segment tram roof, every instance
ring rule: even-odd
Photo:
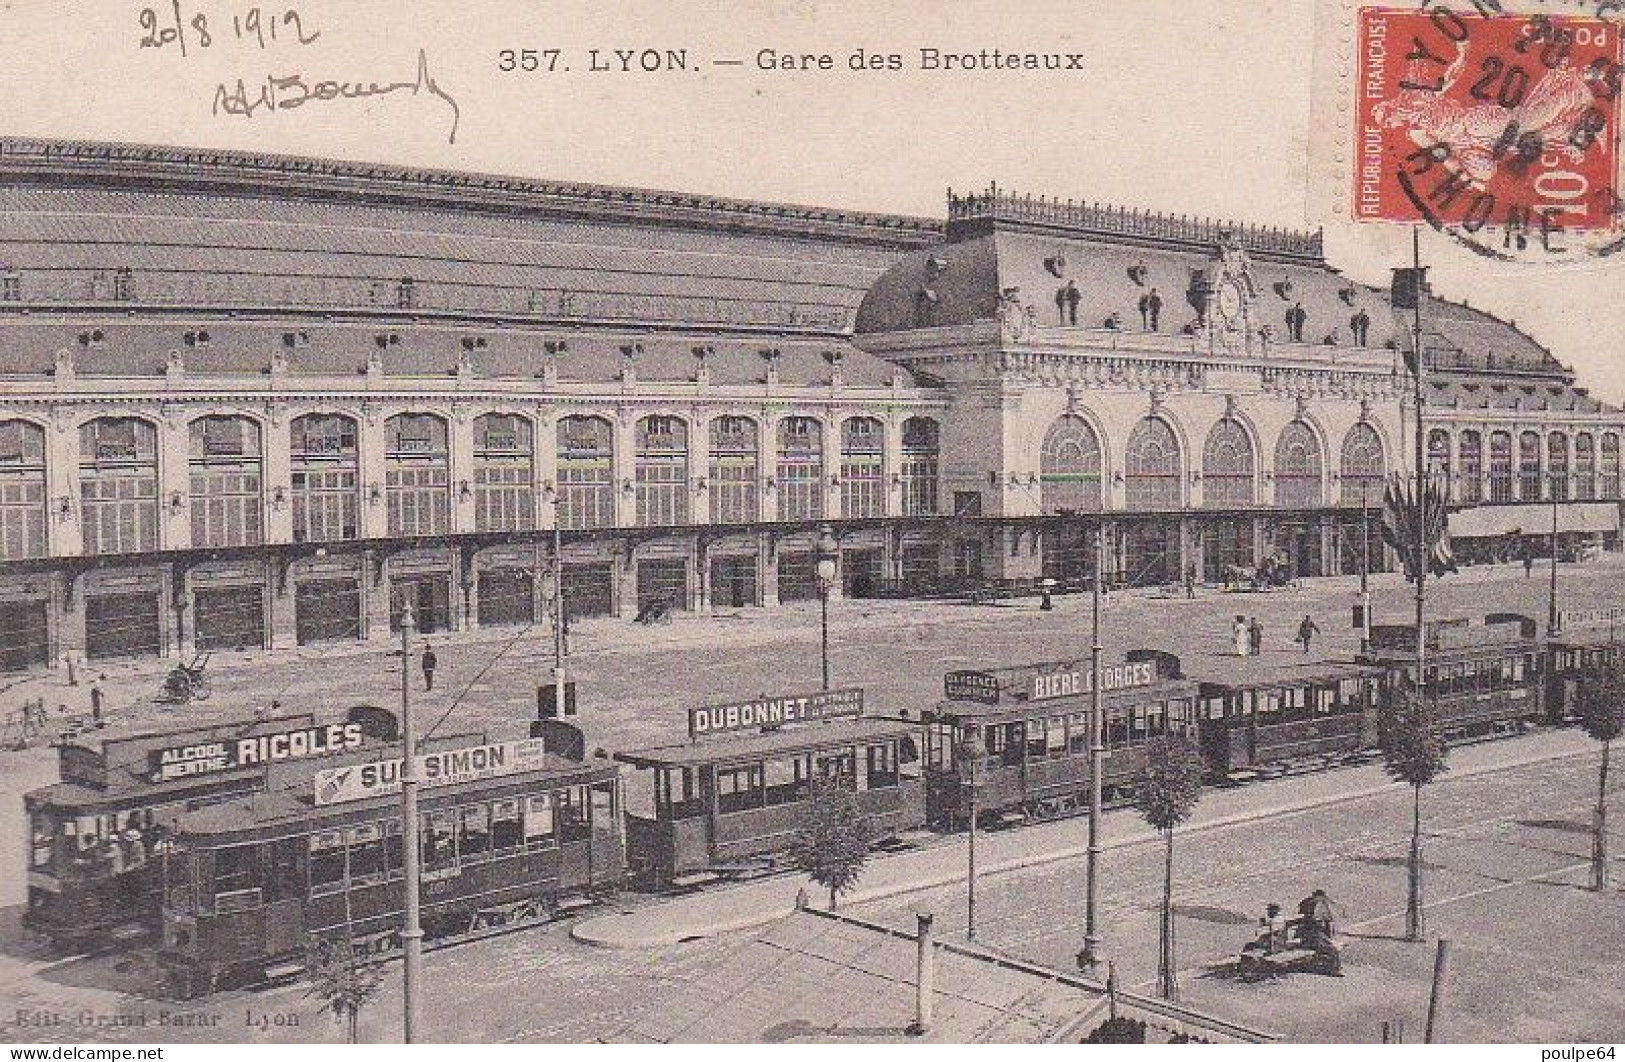
[[[72,814],[96,814],[128,809],[158,806],[171,802],[208,797],[224,792],[242,791],[251,792],[263,784],[267,768],[256,765],[212,774],[153,783],[111,785],[106,788],[99,788],[73,781],[59,782],[30,791],[25,798],[29,807],[39,809],[48,808]]]
[[[691,742],[616,753],[614,759],[642,768],[691,767],[714,763],[733,762],[821,748],[882,739],[906,734],[918,725],[914,722],[878,717],[837,718],[812,725],[785,728],[773,731],[702,738]]]
[[[992,704],[968,700],[943,700],[937,710],[938,718],[973,719],[989,723],[1013,721],[1030,718],[1044,718],[1090,710],[1092,703],[1091,694],[1083,694]],[[1102,705],[1109,708],[1161,700],[1172,697],[1195,696],[1198,691],[1197,682],[1186,678],[1166,678],[1149,685],[1106,691],[1102,694]]]
[[[319,829],[356,820],[376,817],[380,810],[399,808],[399,793],[319,806],[314,803],[313,787],[292,783],[282,788],[253,793],[187,812],[176,821],[177,832],[193,838],[219,838],[248,833],[239,840],[249,842],[275,835],[286,835],[290,826]],[[461,801],[483,791],[535,782],[540,777],[563,784],[595,781],[615,773],[614,765],[601,761],[577,762],[546,752],[537,768],[502,775],[419,789],[422,809],[431,811],[439,804]]]
[[[1385,672],[1384,668],[1376,664],[1353,661],[1322,661],[1297,667],[1272,665],[1257,675],[1239,675],[1231,674],[1221,678],[1198,677],[1201,687],[1228,690],[1293,687],[1306,684],[1340,680],[1348,678],[1377,677]]]

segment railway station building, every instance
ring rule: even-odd
[[[837,593],[910,595],[984,581],[1081,578],[1092,562],[1086,536],[1101,525],[1114,584],[1217,581],[1270,555],[1306,577],[1386,564],[1373,532],[1385,474],[1407,467],[1413,411],[1401,350],[1409,338],[1385,291],[1350,282],[1325,261],[1321,236],[988,191],[948,197],[946,218],[918,218],[606,187],[243,153],[78,142],[2,140],[0,160],[0,670],[50,666],[71,653],[97,658],[386,638],[407,603],[428,631],[539,622],[557,577],[571,613],[630,615],[653,602],[691,611],[761,607],[818,595],[815,549],[826,523],[839,541]],[[1623,413],[1594,399],[1531,337],[1486,313],[1429,295],[1424,308],[1430,464],[1446,472],[1472,531],[1492,541],[1559,497],[1573,534],[1617,548]]]

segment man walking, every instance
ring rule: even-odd
[[[101,683],[105,678],[104,674],[92,683],[90,691],[90,701],[93,727],[100,729],[103,725],[104,699],[104,693]]]
[[[1184,577],[1184,586],[1187,599],[1195,599],[1196,573],[1196,568],[1194,564],[1190,564],[1185,570]]]
[[[1249,626],[1243,616],[1239,615],[1234,617],[1232,628],[1232,637],[1235,654],[1239,657],[1245,657],[1249,655],[1250,636]]]
[[[1312,636],[1320,631],[1310,615],[1306,614],[1300,623],[1297,633],[1297,640],[1301,643],[1304,654],[1309,654]]]
[[[1261,655],[1264,633],[1262,624],[1255,616],[1248,621],[1248,632],[1251,655],[1257,656]]]
[[[434,675],[437,665],[437,657],[432,647],[425,646],[421,660],[421,666],[424,678],[426,691],[433,691]]]

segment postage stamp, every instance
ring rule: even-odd
[[[1350,219],[1359,222],[1424,224],[1449,234],[1478,254],[1505,260],[1569,258],[1613,254],[1625,248],[1625,200],[1621,199],[1622,29],[1625,23],[1604,13],[1566,14],[1507,10],[1499,3],[1484,0],[1460,5],[1461,10],[1429,1],[1407,6],[1363,6],[1339,13],[1349,19],[1338,77],[1336,168]]]

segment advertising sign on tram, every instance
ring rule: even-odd
[[[362,746],[365,737],[361,723],[353,723],[312,726],[242,737],[215,739],[151,750],[149,754],[150,780],[156,782],[323,755],[352,750]]]
[[[424,788],[450,785],[540,769],[544,762],[544,741],[533,738],[514,741],[444,750],[419,755],[416,760],[418,780]],[[321,806],[388,795],[400,792],[402,759],[394,758],[321,770],[314,774],[314,803]]]
[[[691,708],[687,714],[690,738],[717,733],[756,729],[772,729],[784,725],[830,718],[861,716],[863,709],[863,691],[857,687],[798,695],[759,698],[751,701]]]

